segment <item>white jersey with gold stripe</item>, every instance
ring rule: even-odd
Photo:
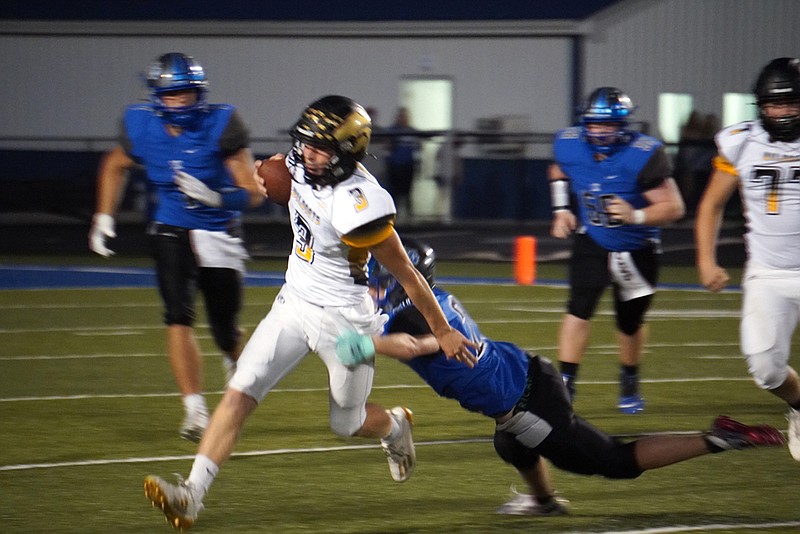
[[[321,306],[349,306],[361,303],[367,291],[367,262],[369,258],[368,248],[386,238],[392,230],[396,209],[391,196],[362,165],[358,165],[352,176],[332,187],[317,188],[305,182],[302,166],[289,167],[295,177],[288,206],[294,238],[285,280],[292,290],[308,301]],[[366,226],[370,230],[361,231]]]
[[[800,141],[788,142],[770,142],[769,135],[758,121],[746,121],[726,128],[717,134],[716,141],[721,158],[715,159],[715,167],[739,177],[742,201],[747,227],[745,238],[749,259],[767,268],[800,270]]]

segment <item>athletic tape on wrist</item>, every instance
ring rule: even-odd
[[[552,210],[554,211],[569,210],[569,184],[567,179],[557,179],[550,182],[551,194]]]

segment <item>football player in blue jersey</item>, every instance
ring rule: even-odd
[[[147,230],[156,267],[159,290],[164,306],[164,321],[167,327],[167,348],[171,367],[183,400],[185,415],[180,431],[182,438],[197,442],[208,423],[208,411],[202,392],[202,361],[193,330],[197,288],[203,293],[209,324],[214,341],[222,352],[226,368],[232,369],[239,354],[241,342],[238,316],[242,303],[242,277],[246,255],[240,227],[240,211],[263,203],[263,190],[253,178],[254,159],[249,148],[249,134],[234,105],[207,103],[207,77],[201,65],[191,57],[181,53],[167,53],[156,59],[145,74],[151,102],[127,106],[123,117],[118,145],[105,154],[99,166],[96,210],[89,235],[89,249],[105,257],[115,254],[106,245],[107,239],[115,237],[115,215],[118,201],[124,192],[130,169],[138,165],[144,168],[153,201]]]
[[[748,426],[724,416],[715,419],[709,432],[693,435],[653,435],[625,443],[600,431],[573,413],[568,393],[558,372],[547,358],[528,353],[516,345],[486,338],[457,297],[435,285],[434,274],[435,261],[433,249],[405,237],[403,242],[410,259],[430,285],[451,326],[476,343],[476,362],[473,367],[444,356],[423,317],[391,274],[378,264],[374,264],[370,276],[370,290],[388,317],[383,335],[364,335],[351,331],[338,338],[336,355],[344,365],[356,366],[369,361],[378,353],[393,357],[408,365],[441,396],[453,399],[466,409],[496,419],[494,446],[499,456],[517,469],[531,492],[521,493],[498,509],[498,513],[518,515],[558,515],[566,512],[563,499],[556,499],[543,457],[557,467],[574,473],[622,479],[636,478],[646,471],[723,450],[784,445],[782,432],[766,425]]]
[[[644,319],[653,299],[658,275],[660,248],[660,226],[679,220],[684,215],[685,207],[677,186],[671,175],[671,165],[660,141],[631,129],[630,120],[635,109],[629,97],[616,87],[602,87],[593,91],[581,109],[579,125],[558,131],[554,143],[554,161],[548,171],[551,186],[553,215],[551,234],[557,238],[566,239],[574,234],[569,270],[570,292],[566,312],[559,333],[558,355],[560,370],[571,396],[574,397],[578,369],[590,339],[590,322],[602,293],[611,284],[613,291],[620,365],[620,396],[618,407],[622,413],[634,414],[643,411],[645,403],[639,389],[639,370],[645,338]]]

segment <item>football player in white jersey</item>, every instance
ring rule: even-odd
[[[743,276],[743,305],[740,332],[741,349],[747,360],[749,371],[757,385],[784,400],[789,406],[789,449],[794,458],[800,462],[800,382],[797,371],[789,365],[792,336],[800,318],[800,183],[800,59],[783,57],[773,60],[761,70],[754,87],[759,119],[729,126],[717,134],[718,155],[714,161],[714,171],[696,215],[695,232],[697,255],[696,260],[700,281],[710,291],[719,291],[727,285],[730,276],[716,261],[716,245],[725,205],[735,190],[740,190],[746,221],[745,240],[748,258]]]
[[[395,276],[425,318],[445,355],[473,367],[477,346],[449,324],[426,280],[413,265],[394,229],[395,207],[391,197],[359,162],[365,156],[371,135],[371,120],[363,107],[345,96],[325,96],[307,107],[291,132],[295,144],[285,160],[293,178],[289,210],[294,237],[285,282],[266,317],[259,324],[241,354],[233,377],[203,436],[189,478],[174,485],[152,475],[145,479],[145,495],[162,510],[173,528],[184,529],[192,525],[203,506],[202,501],[224,461],[230,456],[246,419],[268,392],[313,350],[328,367],[330,426],[337,435],[380,439],[394,480],[404,482],[415,468],[415,452],[411,432],[411,412],[401,405],[388,411],[367,401],[373,381],[374,365],[349,368],[336,359],[336,339],[350,329],[369,336],[381,333],[385,320],[369,296],[367,263],[371,254]]]

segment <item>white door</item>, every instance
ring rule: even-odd
[[[453,79],[448,77],[405,77],[400,80],[398,106],[407,108],[410,116],[410,125],[419,130],[428,131],[434,130],[443,131],[453,129]],[[444,138],[440,136],[423,140],[418,174],[414,178],[411,195],[415,218],[438,219],[449,218],[450,212],[449,192],[439,191],[433,178],[437,165],[436,158],[437,152]]]

